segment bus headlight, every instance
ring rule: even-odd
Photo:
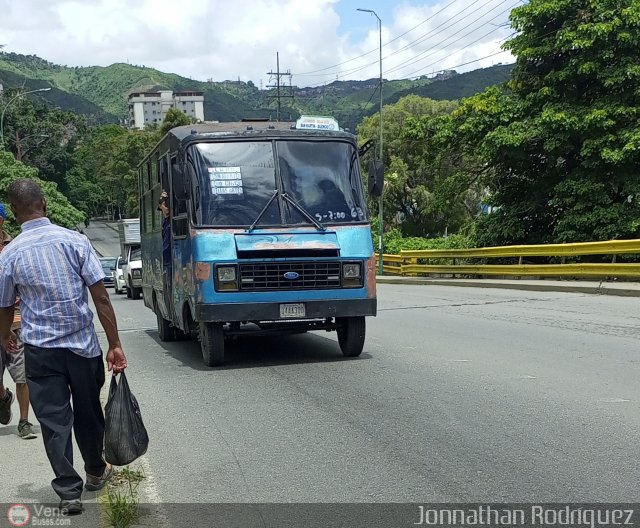
[[[351,262],[347,263],[343,263],[342,269],[343,277],[343,287],[358,287],[362,286],[362,276],[361,263],[357,262]]]
[[[236,272],[235,267],[219,267],[217,270],[218,280],[221,282],[235,282],[236,278]]]
[[[236,266],[219,266],[216,268],[217,288],[215,288],[219,291],[238,291],[237,280],[237,275]]]

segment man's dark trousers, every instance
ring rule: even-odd
[[[79,499],[82,493],[83,480],[73,467],[73,450],[71,432],[73,428],[77,444],[84,460],[86,474],[101,476],[105,468],[103,457],[104,429],[104,416],[100,400],[100,392],[105,380],[104,365],[102,355],[94,358],[84,358],[65,348],[43,348],[25,345],[25,367],[32,408],[40,424],[46,452],[55,475],[51,485],[62,500]],[[70,397],[73,401],[73,411],[70,402]]]

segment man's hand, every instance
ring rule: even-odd
[[[108,371],[113,371],[114,374],[118,374],[124,371],[127,367],[127,361],[124,353],[120,345],[115,347],[110,347],[107,353],[106,360],[107,358]]]
[[[9,331],[9,333],[3,335],[0,339],[0,346],[10,354],[15,354],[19,352],[19,345],[17,336],[14,331]]]

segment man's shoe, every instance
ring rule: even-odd
[[[85,489],[88,491],[98,491],[105,487],[106,483],[111,479],[113,472],[113,467],[109,464],[107,464],[103,473],[101,477],[97,477],[92,475],[87,474],[86,477]]]
[[[18,436],[23,439],[33,439],[37,438],[37,435],[33,433],[32,428],[32,424],[26,420],[20,420],[18,427]]]
[[[9,389],[5,389],[6,393],[4,400],[0,400],[0,424],[6,425],[10,422],[12,417],[12,413],[11,406],[14,400],[14,395]]]
[[[60,503],[60,513],[63,515],[77,515],[82,513],[84,509],[82,503],[80,499],[76,499],[66,500],[62,499]]]

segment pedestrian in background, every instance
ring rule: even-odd
[[[0,345],[0,424],[5,425],[9,424],[12,418],[12,403],[17,395],[20,415],[18,426],[18,435],[23,439],[33,439],[37,437],[33,432],[33,425],[28,421],[29,405],[29,394],[26,379],[24,360],[24,348],[20,340],[20,315],[16,305],[16,309],[11,329],[15,332],[18,339],[18,351],[14,354],[8,354],[4,348]],[[0,239],[2,243],[0,247],[0,254],[13,238],[4,231],[4,222],[6,218],[6,207],[0,202]],[[15,394],[9,389],[4,386],[4,373],[6,369],[16,385]]]
[[[121,372],[128,366],[120,343],[114,311],[103,282],[104,275],[101,264],[88,239],[79,233],[52,224],[46,216],[46,202],[43,192],[33,180],[19,179],[11,183],[7,191],[10,207],[22,231],[0,255],[0,343],[10,354],[18,351],[18,340],[11,328],[17,291],[20,291],[22,311],[22,338],[24,342],[26,375],[33,408],[40,425],[47,454],[55,475],[51,485],[60,498],[60,507],[63,512],[78,513],[83,511],[81,499],[83,480],[73,467],[72,427],[83,459],[86,476],[85,489],[91,491],[102,489],[112,474],[112,468],[103,460],[104,418],[99,394],[105,380],[104,363],[88,301],[89,291],[108,341],[107,364],[110,371]]]

